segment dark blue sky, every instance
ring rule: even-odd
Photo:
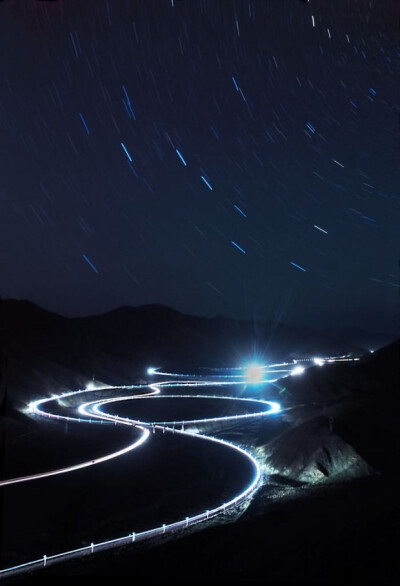
[[[0,3],[0,294],[5,298],[26,298],[48,309],[69,316],[96,314],[121,306],[161,303],[194,315],[273,319],[312,325],[361,325],[375,330],[398,331],[399,287],[399,133],[399,32],[400,4],[395,0],[309,0],[71,0],[6,0]]]

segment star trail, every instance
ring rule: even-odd
[[[399,300],[399,71],[400,57],[399,32],[400,4],[395,0],[379,1],[359,0],[67,0],[5,0],[0,3],[0,143],[1,147],[0,224],[1,297],[28,299],[48,309],[69,316],[96,314],[121,306],[160,303],[193,315],[273,319],[312,326],[361,326],[380,331],[396,331]]]

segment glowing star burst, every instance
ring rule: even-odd
[[[246,370],[246,381],[250,383],[256,384],[261,382],[263,378],[264,372],[263,366],[261,366],[257,364],[253,364],[249,366],[248,366]]]

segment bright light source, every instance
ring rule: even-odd
[[[270,402],[271,407],[271,411],[270,409],[269,413],[277,413],[281,411],[281,407],[279,403],[275,402]]]
[[[263,378],[264,373],[264,369],[263,366],[256,364],[250,364],[246,369],[246,380],[247,382],[255,384],[261,382]]]
[[[313,360],[316,365],[322,366],[324,364],[324,360],[320,358],[314,358]]]
[[[155,374],[157,369],[153,367],[149,367],[147,370],[147,374],[152,375],[154,375]]]
[[[291,375],[299,375],[304,373],[305,369],[305,368],[301,366],[297,366],[291,371]]]
[[[89,390],[94,390],[96,388],[96,384],[94,382],[90,382],[86,385],[85,390],[91,391]]]

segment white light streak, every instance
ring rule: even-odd
[[[326,234],[328,234],[328,232],[322,228],[316,225],[313,225],[314,228]]]
[[[291,371],[291,375],[293,375],[295,376],[303,374],[305,370],[305,368],[301,366],[297,366]]]
[[[151,431],[189,435],[197,440],[214,442],[240,453],[252,464],[253,476],[250,483],[238,494],[230,500],[191,516],[186,515],[170,524],[163,524],[139,533],[135,533],[82,547],[69,551],[55,554],[0,570],[0,576],[19,573],[27,569],[32,570],[43,567],[44,563],[54,563],[58,561],[109,547],[115,547],[152,538],[162,534],[177,531],[227,512],[231,508],[244,501],[259,488],[261,477],[261,468],[257,460],[250,452],[231,442],[191,430],[185,430],[184,425],[193,422],[206,424],[210,422],[221,422],[246,418],[266,417],[281,412],[281,407],[277,402],[258,399],[251,397],[238,397],[200,394],[196,395],[161,395],[161,387],[190,386],[195,387],[241,384],[261,379],[268,373],[283,373],[283,377],[302,373],[306,370],[300,363],[323,364],[326,360],[330,362],[359,360],[351,355],[343,355],[339,357],[297,359],[292,361],[266,365],[250,364],[247,368],[231,369],[241,372],[237,375],[226,375],[227,380],[217,381],[212,377],[176,374],[182,380],[171,380],[160,383],[148,385],[109,386],[90,383],[87,388],[35,400],[28,405],[31,415],[84,423],[106,423],[118,425],[128,425],[140,431],[139,438],[127,446],[114,452],[74,465],[42,473],[0,481],[0,486],[35,480],[50,476],[71,472],[121,456],[143,445],[150,437]],[[144,422],[104,412],[101,408],[107,405],[117,404],[122,401],[147,399],[156,400],[161,398],[176,400],[186,399],[195,400],[201,399],[236,402],[240,404],[248,402],[258,405],[259,410],[250,413],[240,412],[236,415],[171,422],[148,421]],[[101,389],[102,398],[82,402],[80,398],[95,394]],[[155,367],[149,367],[147,371],[152,374],[163,375]],[[233,381],[233,376],[240,377],[240,381]],[[103,395],[107,391],[111,392],[108,398]],[[176,429],[175,425],[182,425],[182,429]],[[221,372],[228,369],[212,369]],[[182,381],[183,375],[190,380]],[[79,417],[72,416],[77,411]]]

